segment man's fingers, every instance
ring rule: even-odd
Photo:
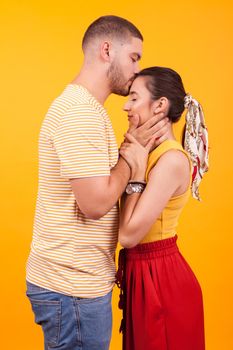
[[[143,131],[143,133],[144,137],[147,141],[151,139],[151,137],[155,136],[155,138],[159,137],[164,133],[167,131],[167,126],[168,120],[166,119],[164,119],[162,120],[148,129]],[[141,129],[140,134],[142,134],[142,130]],[[139,129],[140,128],[136,129],[139,130]]]
[[[156,139],[159,138],[167,133],[167,126],[165,125],[158,130],[154,132],[153,137],[154,135]]]
[[[142,125],[139,127],[137,128],[141,130],[141,131],[148,130],[152,127],[158,124],[159,122],[160,124],[160,121],[164,120],[169,121],[167,120],[169,119],[164,117],[164,113],[162,111],[161,113],[157,114],[151,118]]]
[[[134,136],[129,133],[127,133],[126,132],[125,137],[130,143],[133,143],[138,144],[138,142],[135,138]]]
[[[135,141],[139,143],[143,146],[145,147],[152,137],[159,139],[162,136],[167,133],[168,130],[170,130],[170,123],[168,118],[164,117],[164,113],[159,113],[150,119],[142,125],[134,130],[130,134],[134,136],[136,140],[134,141],[128,138],[126,140],[132,143],[135,143]]]
[[[165,118],[165,113],[163,112],[158,112],[160,113],[156,113],[153,118],[155,118],[155,123],[157,123],[163,119]]]
[[[160,121],[148,130],[148,135],[155,136],[157,138],[161,136],[167,131],[167,127],[168,119],[163,119]]]
[[[160,144],[168,139],[168,135],[166,134],[162,135],[161,137],[157,138],[156,137],[154,143],[156,147],[160,145]]]
[[[155,142],[155,139],[157,138],[153,137],[149,140],[149,141],[145,147],[147,150],[149,152],[153,146]]]

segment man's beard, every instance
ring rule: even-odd
[[[107,74],[108,76],[110,89],[112,93],[122,96],[128,96],[129,94],[130,87],[133,81],[133,77],[129,80],[125,81],[124,76],[122,71],[120,67],[114,62],[113,62],[110,67]],[[131,81],[131,84],[129,84],[129,81]]]

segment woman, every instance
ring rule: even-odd
[[[195,198],[199,199],[198,187],[203,174],[208,168],[208,139],[201,107],[198,102],[185,92],[182,81],[179,75],[171,69],[159,67],[152,67],[141,71],[137,76],[131,87],[129,99],[125,106],[129,120],[139,115],[140,125],[152,117],[154,113],[163,112],[170,119],[171,124],[178,121],[185,107],[187,108],[186,125],[183,138],[185,151],[180,144],[176,141],[171,127],[170,133],[167,140],[161,143],[157,148],[150,152],[151,143],[144,148],[134,139],[132,135],[126,134],[126,139],[120,149],[120,154],[128,163],[131,168],[131,179],[122,200],[120,221],[119,240],[121,244],[125,249],[121,250],[119,259],[118,282],[121,288],[121,294],[120,305],[123,309],[123,350],[204,350],[204,328],[202,294],[199,284],[191,269],[178,250],[176,243],[177,238],[176,229],[179,216],[190,195],[190,190]]]

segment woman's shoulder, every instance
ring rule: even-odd
[[[175,170],[181,172],[185,171],[186,166],[187,166],[187,170],[189,170],[189,161],[187,155],[182,150],[173,148],[168,150],[162,154],[158,160],[156,165],[158,166],[162,163],[167,165],[168,166],[170,170]]]
[[[178,141],[174,140],[166,140],[153,151],[151,153],[148,162],[146,177],[148,177],[150,172],[155,166],[160,167],[161,166],[171,172],[175,175],[175,173],[181,176],[190,171],[190,160],[187,153],[185,151],[182,146]]]

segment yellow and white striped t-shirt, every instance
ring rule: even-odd
[[[118,202],[105,216],[98,220],[89,219],[79,210],[68,179],[98,176],[110,176],[110,170],[118,161],[118,151],[115,137],[110,120],[105,109],[85,88],[79,85],[70,84],[51,106],[42,125],[39,142],[39,187],[34,225],[33,240],[27,266],[27,280],[34,284],[56,292],[79,297],[93,297],[105,295],[112,289],[115,279],[114,253],[116,248],[118,228]]]

